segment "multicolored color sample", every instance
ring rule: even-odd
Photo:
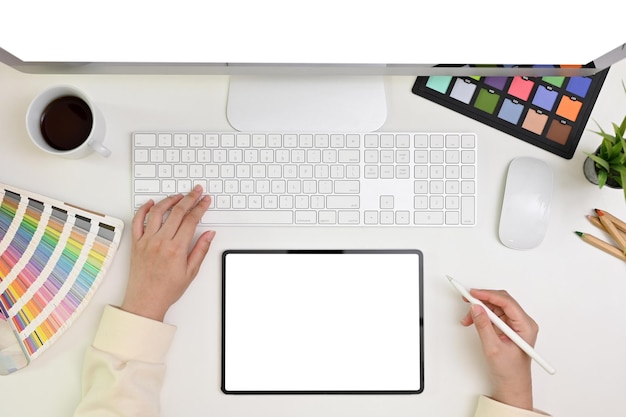
[[[413,93],[423,97],[555,154],[568,159],[572,158],[589,118],[592,109],[608,72],[608,68],[591,76],[566,77],[562,76],[529,77],[477,76],[464,77],[442,76],[418,77],[412,89]]]
[[[83,210],[37,195],[0,184],[0,319],[9,323],[19,342],[28,360],[34,359],[66,329],[87,304],[97,287],[118,247],[124,224],[119,220]],[[0,345],[0,360],[3,354],[3,346]]]

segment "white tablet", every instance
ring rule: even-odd
[[[423,324],[422,286],[423,256],[419,250],[232,250],[223,252],[222,379],[222,392],[229,394],[318,394],[421,393],[424,387]]]

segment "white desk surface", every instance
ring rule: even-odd
[[[162,394],[162,415],[167,417],[184,415],[247,416],[395,416],[436,415],[454,417],[471,416],[479,393],[489,393],[489,384],[476,332],[458,324],[468,308],[444,277],[448,273],[469,286],[507,289],[541,325],[536,350],[558,370],[552,377],[533,363],[535,405],[555,415],[578,417],[593,415],[626,415],[626,403],[623,398],[623,379],[626,372],[626,312],[623,307],[626,290],[626,264],[582,242],[573,232],[579,230],[601,235],[584,217],[597,207],[626,219],[625,201],[621,191],[597,188],[585,179],[581,168],[587,152],[594,151],[600,139],[591,132],[584,133],[573,160],[564,159],[411,94],[414,77],[393,77],[388,80],[389,116],[383,130],[472,131],[479,135],[478,226],[464,229],[416,228],[220,228],[199,275],[184,296],[170,311],[165,319],[179,328],[167,361],[167,374]],[[238,248],[419,248],[425,255],[425,392],[419,396],[228,396],[220,392],[221,312],[221,251]],[[0,181],[119,217],[129,226],[132,217],[131,196],[130,133],[135,130],[160,129],[231,130],[225,115],[228,76],[70,76],[22,74],[0,64]],[[111,268],[86,311],[48,351],[22,371],[0,378],[1,415],[6,416],[70,416],[80,398],[80,378],[83,355],[94,334],[104,305],[121,303],[129,266],[130,232],[128,228]],[[107,125],[106,145],[112,150],[112,157],[105,159],[96,154],[74,162],[46,155],[30,144],[23,121],[29,101],[43,89],[59,83],[70,83],[84,90],[103,111]],[[533,156],[547,161],[555,172],[555,191],[547,236],[538,248],[524,252],[505,248],[496,236],[508,162],[516,156]],[[626,100],[621,83],[626,77],[626,60],[612,67],[592,114],[604,128],[623,119]]]

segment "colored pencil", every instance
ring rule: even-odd
[[[606,211],[602,210],[605,215],[612,221],[616,228],[624,232],[626,232],[626,223],[610,213]],[[599,209],[596,209],[596,213],[597,211]]]
[[[587,215],[586,218],[595,226],[601,230],[605,232],[607,232],[600,220],[597,216]],[[626,238],[626,232],[622,232],[618,226],[614,223],[614,224],[618,230]],[[606,211],[605,214],[609,214]]]
[[[595,210],[597,215],[605,229],[618,245],[622,252],[626,252],[626,240],[622,234],[618,231],[612,219],[607,216],[603,210],[597,209]]]
[[[606,232],[606,231],[600,220],[597,216],[587,215],[586,217],[593,225],[601,230]]]
[[[617,248],[598,238],[590,234],[577,231],[575,233],[584,241],[589,244],[593,246],[626,262],[626,255],[621,251]]]

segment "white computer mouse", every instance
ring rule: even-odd
[[[542,242],[547,229],[553,192],[553,173],[551,167],[544,161],[530,157],[518,157],[511,161],[508,170],[504,195],[499,226],[499,238],[504,245],[510,248],[521,250],[527,250],[536,247]]]

